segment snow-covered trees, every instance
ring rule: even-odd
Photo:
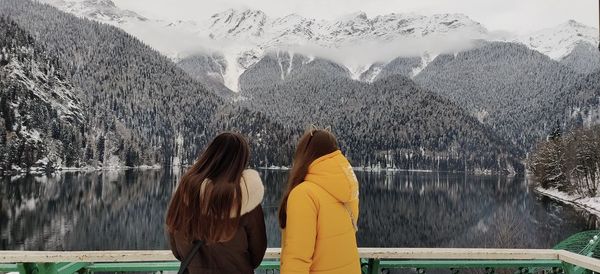
[[[497,137],[492,131],[465,112],[456,104],[418,86],[412,80],[400,75],[393,75],[376,81],[371,84],[350,79],[346,69],[332,62],[318,58],[311,60],[301,55],[285,56],[272,54],[264,58],[244,73],[240,79],[241,95],[247,98],[241,104],[268,114],[283,125],[303,127],[312,123],[332,127],[339,138],[342,146],[355,165],[388,168],[459,170],[475,171],[480,170],[501,171],[520,166],[517,154],[508,143]]]
[[[571,86],[581,80],[581,75],[540,53],[518,44],[497,42],[483,42],[480,47],[453,55],[442,55],[433,60],[425,69],[415,77],[415,81],[430,90],[459,104],[472,114],[480,117],[481,121],[493,127],[498,134],[507,138],[517,147],[523,151],[529,151],[535,143],[545,135],[554,124],[557,118],[564,118],[565,98]]]
[[[50,128],[50,135],[60,140],[66,154],[61,161],[61,165],[78,167],[86,165],[96,166],[172,164],[176,157],[182,164],[191,163],[209,140],[221,130],[238,130],[249,136],[252,146],[259,147],[269,140],[270,149],[282,153],[283,157],[268,151],[254,150],[253,165],[281,165],[288,164],[294,137],[298,133],[293,129],[284,129],[262,114],[237,107],[208,90],[189,76],[168,59],[130,35],[116,28],[76,17],[59,11],[49,6],[30,1],[8,0],[0,2],[0,13],[15,21],[20,31],[10,30],[11,33],[22,33],[35,47],[36,56],[51,56],[50,61],[44,62],[41,71],[54,73],[56,79],[46,83],[48,86],[66,82],[72,88],[60,98],[78,103],[56,104],[63,110],[73,112],[73,108],[78,109],[82,117],[76,118],[58,115],[66,120],[60,121],[38,117],[31,123],[43,123]],[[0,101],[0,111],[6,119],[4,123],[8,129],[12,124],[13,106],[9,103],[6,112],[1,109],[4,101]],[[65,121],[84,121],[86,125],[70,132],[64,132]],[[23,75],[28,79],[37,80],[29,69],[24,69]],[[182,140],[180,155],[175,155],[178,135]],[[20,57],[23,68],[30,68],[32,63]],[[3,45],[9,45],[12,40],[4,39]],[[97,144],[104,138],[104,146]],[[3,91],[3,95],[15,93]],[[27,88],[22,87],[23,92],[27,92]],[[258,135],[262,138],[251,138]]]
[[[529,159],[529,166],[535,177],[543,188],[556,188],[562,191],[573,193],[584,196],[597,196],[600,183],[600,126],[596,126],[589,129],[579,129],[567,134],[555,136],[539,144]]]
[[[43,49],[39,45],[35,44],[33,38],[21,29],[13,22],[7,18],[0,17],[0,48],[6,61],[0,67],[0,134],[0,169],[4,171],[18,169],[36,168],[41,169],[54,168],[55,163],[72,166],[78,164],[82,158],[81,151],[83,135],[81,130],[84,122],[79,101],[72,97],[73,87],[67,82],[63,81],[53,68],[55,61],[43,53]]]

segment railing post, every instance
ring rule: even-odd
[[[577,274],[590,273],[590,271],[584,268],[578,266],[563,262],[563,267],[564,273],[569,274]]]
[[[380,272],[380,260],[378,259],[369,259],[368,264],[367,274],[379,274]]]
[[[36,263],[34,267],[34,273],[32,274],[58,274],[58,270],[59,266],[55,263]],[[37,269],[37,273],[36,271]]]
[[[55,263],[20,263],[16,265],[18,269],[20,274],[58,274],[58,265]]]
[[[18,272],[21,274],[30,274],[34,271],[32,271],[33,267],[32,264],[28,263],[19,263],[17,264]]]

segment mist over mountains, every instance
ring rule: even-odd
[[[421,57],[423,66],[440,54],[450,54],[470,49],[476,46],[478,40],[522,43],[531,49],[538,51],[582,73],[590,73],[599,68],[597,47],[598,43],[598,30],[572,20],[551,28],[533,32],[526,35],[514,35],[492,31],[463,14],[438,14],[427,16],[411,13],[394,13],[370,16],[361,11],[331,20],[314,19],[295,14],[279,17],[273,17],[259,10],[245,9],[231,9],[217,13],[207,18],[195,18],[191,20],[166,21],[143,16],[131,11],[121,9],[109,0],[42,0],[65,11],[87,18],[117,26],[136,36],[176,61],[190,57],[205,56],[217,56],[224,61],[219,75],[208,69],[202,75],[212,77],[234,91],[238,91],[238,79],[243,72],[271,51],[283,51],[328,59],[345,66],[350,70],[353,79],[361,79],[360,75],[376,64],[386,64],[398,57]]]
[[[42,169],[47,166],[96,167],[189,164],[210,138],[221,130],[239,130],[252,140],[254,166],[289,165],[294,142],[308,124],[330,125],[340,138],[341,145],[356,166],[390,168],[456,170],[474,172],[521,172],[527,152],[556,126],[566,129],[600,123],[600,86],[597,81],[600,62],[594,29],[573,21],[521,37],[500,36],[462,14],[442,14],[430,16],[411,14],[392,14],[370,17],[360,12],[333,20],[318,20],[295,15],[273,18],[258,10],[228,10],[197,21],[166,22],[121,9],[109,0],[43,0],[51,5],[27,1],[7,0],[0,3],[0,13],[7,23],[0,28],[29,37],[3,41],[0,46],[5,56],[23,55],[35,49],[54,62],[48,79],[56,78],[62,93],[31,88],[45,84],[23,58],[2,62],[3,106],[3,145],[12,142],[14,149],[1,151],[2,170],[29,169],[37,162]],[[66,128],[56,135],[51,128],[15,126],[49,119]],[[41,98],[57,93],[61,101],[25,100],[32,93]],[[32,110],[49,109],[48,116],[32,117],[20,114]],[[23,158],[24,144],[35,144],[37,154]],[[78,120],[60,113],[71,105]],[[29,54],[39,67],[50,67]],[[29,136],[34,128],[40,137],[35,140]]]

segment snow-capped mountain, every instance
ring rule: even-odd
[[[587,26],[573,20],[570,20],[555,27],[542,30],[518,38],[516,41],[524,44],[533,49],[542,53],[580,73],[587,74],[594,72],[600,68],[600,53],[598,50],[598,29]]]
[[[598,46],[598,29],[584,25],[574,20],[570,20],[565,23],[559,25],[555,27],[541,30],[518,38],[517,40],[531,48],[540,52],[550,57],[555,60],[561,60],[574,50],[577,45],[583,42],[589,43],[595,46]]]
[[[237,10],[231,9],[214,15],[203,25],[208,27],[199,33],[206,32],[205,34],[212,39],[247,40],[265,48],[276,46],[293,46],[309,44],[333,48],[343,47],[349,43],[383,41],[391,41],[404,38],[420,38],[428,36],[451,34],[466,36],[470,38],[482,38],[487,36],[488,32],[482,25],[461,14],[442,14],[430,16],[424,16],[412,14],[392,14],[377,16],[370,19],[365,12],[358,12],[333,20],[318,20],[304,17],[294,14],[277,18],[270,18],[264,12],[256,10]]]
[[[76,15],[82,17],[84,17],[107,23],[122,23],[134,20],[145,21],[149,20],[130,10],[123,10],[119,8],[110,0],[39,0],[40,2],[49,4],[62,10]]]
[[[262,11],[249,9],[241,10],[230,9],[216,14],[207,19],[189,20],[182,20],[171,22],[149,19],[130,11],[120,9],[110,0],[42,0],[62,10],[119,27],[143,40],[176,61],[199,52],[203,55],[213,56],[219,53],[226,62],[222,75],[217,77],[231,90],[238,91],[238,78],[246,69],[257,62],[270,51],[282,50],[301,53],[311,56],[329,57],[334,50],[338,56],[332,58],[346,66],[356,79],[374,63],[387,62],[399,56],[392,52],[403,45],[405,54],[408,50],[410,55],[418,56],[427,51],[435,53],[445,49],[438,46],[439,39],[451,39],[457,37],[464,39],[488,39],[488,31],[480,24],[461,14],[442,14],[430,16],[394,13],[370,18],[362,11],[332,20],[319,20],[294,14],[281,17],[270,17]],[[356,58],[346,58],[348,54],[358,56],[365,51],[371,51],[371,54]],[[387,43],[383,50],[377,49],[379,43]],[[435,48],[427,48],[434,44]]]
[[[598,42],[596,29],[571,21],[554,28],[544,30],[520,37],[498,37],[479,23],[462,14],[439,14],[427,16],[410,13],[393,13],[371,17],[362,11],[330,20],[319,20],[294,14],[281,17],[271,17],[260,10],[244,9],[230,9],[213,15],[209,18],[199,18],[192,20],[179,20],[171,22],[146,18],[131,11],[121,10],[110,0],[42,0],[65,11],[119,27],[144,41],[178,63],[186,63],[185,58],[216,58],[223,61],[217,73],[213,68],[207,68],[205,73],[201,67],[195,66],[194,73],[204,73],[200,76],[193,74],[195,78],[212,79],[234,91],[239,91],[239,77],[251,66],[255,64],[270,52],[283,51],[289,54],[299,53],[307,56],[327,58],[347,67],[353,79],[370,82],[376,79],[382,68],[398,57],[421,58],[420,65],[411,66],[410,77],[414,77],[439,54],[454,53],[474,47],[473,41],[479,40],[519,42],[583,73],[588,73],[600,68],[600,62],[590,56],[598,53],[594,49]]]

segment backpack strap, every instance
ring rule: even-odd
[[[194,246],[190,252],[182,262],[179,269],[178,274],[182,274],[187,273],[187,269],[193,258],[198,252],[200,248],[204,243],[203,241],[199,240],[195,241],[194,242]]]

